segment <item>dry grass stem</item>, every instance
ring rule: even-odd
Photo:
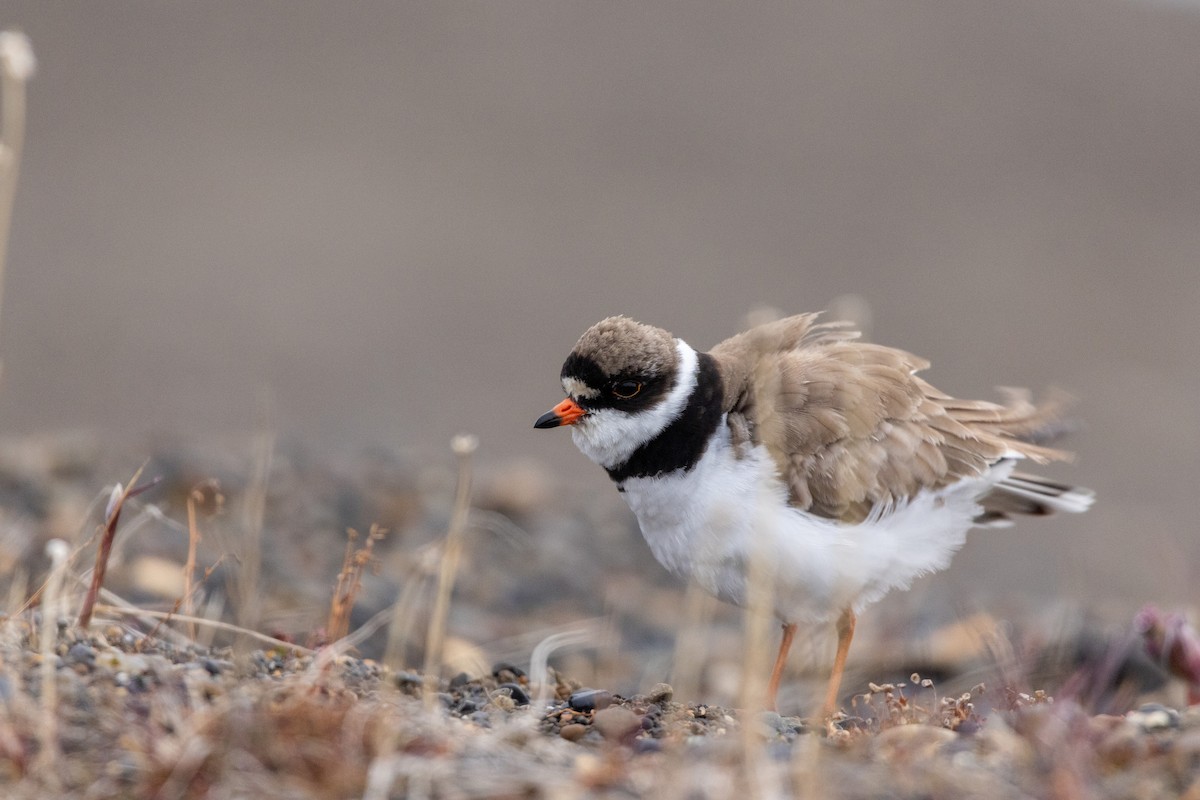
[[[30,39],[22,32],[9,30],[0,33],[0,307],[2,309],[5,266],[15,195],[24,140],[26,109],[26,84],[36,68]]]
[[[471,473],[471,456],[479,443],[475,437],[463,434],[455,437],[452,442],[452,448],[458,459],[458,480],[453,510],[441,560],[434,607],[431,615],[427,637],[424,669],[425,677],[425,703],[431,709],[436,701],[438,674],[445,637],[445,631],[450,599],[462,551],[464,534],[467,525],[470,507]]]
[[[405,650],[413,637],[412,633],[417,615],[418,602],[423,593],[429,575],[419,563],[408,570],[399,599],[393,604],[388,629],[384,658],[384,663],[395,669],[403,668],[405,660]]]
[[[234,585],[232,593],[237,599],[237,612],[239,624],[248,628],[257,624],[260,616],[260,601],[258,589],[262,565],[262,539],[266,513],[268,484],[273,462],[275,443],[273,433],[264,432],[257,438],[253,472],[244,496],[242,534],[240,538],[238,557],[240,568],[232,573]]]
[[[547,702],[550,686],[554,679],[549,673],[549,658],[552,653],[560,649],[590,642],[594,639],[601,622],[593,621],[564,631],[550,635],[539,641],[532,651],[528,676],[537,688],[533,703],[535,708],[544,708]]]
[[[199,484],[189,492],[186,504],[188,539],[188,550],[183,573],[184,585],[180,610],[187,616],[194,616],[194,586],[197,551],[202,537],[197,522],[197,504],[207,501],[211,497],[217,507],[222,503],[222,497],[216,482],[210,480]],[[189,636],[194,639],[197,632],[193,623],[189,623]]]
[[[51,563],[50,571],[42,604],[42,624],[40,638],[41,664],[42,722],[40,734],[39,768],[53,775],[58,755],[58,733],[57,728],[58,708],[56,675],[57,663],[56,649],[58,624],[62,603],[61,591],[69,562],[70,548],[62,539],[54,539],[47,543],[46,551]]]
[[[157,481],[141,487],[135,486],[145,467],[144,463],[136,472],[124,488],[119,483],[115,486],[105,511],[105,520],[98,548],[90,586],[84,598],[77,624],[82,628],[87,628],[91,621],[92,613],[104,579],[112,549],[122,508],[128,499],[152,487]]]
[[[119,605],[98,603],[95,607],[97,611],[108,614],[153,619],[161,619],[172,618],[176,620],[255,639],[270,646],[311,656],[317,651],[292,642],[285,641],[254,630],[218,620],[201,617],[180,615],[169,611],[157,611],[139,608],[128,605]]]

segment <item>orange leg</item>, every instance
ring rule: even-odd
[[[852,609],[846,608],[838,619],[836,626],[838,638],[837,650],[823,710],[823,716],[828,717],[837,709],[842,677],[851,641],[855,630],[856,616]]]
[[[772,671],[767,690],[767,709],[772,711],[776,710],[776,699],[786,661],[797,627],[796,623],[784,623],[780,648]]]

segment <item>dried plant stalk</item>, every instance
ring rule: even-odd
[[[197,551],[200,538],[200,533],[196,518],[196,504],[203,496],[201,487],[197,486],[189,493],[186,504],[188,527],[188,552],[183,574],[184,584],[180,607],[185,615],[194,616],[193,597],[193,584]],[[195,639],[196,631],[194,623],[189,623],[189,638]]]
[[[156,481],[146,486],[134,488],[144,469],[144,463],[133,475],[126,487],[118,483],[114,488],[105,512],[105,523],[98,547],[95,565],[90,586],[85,596],[78,620],[78,626],[85,629],[90,624],[93,612],[105,575],[114,540],[121,511],[126,500],[150,488]]]
[[[35,61],[29,39],[21,32],[8,30],[0,33],[0,307],[3,299],[4,272],[9,234],[25,131],[26,84],[35,70]]]
[[[361,589],[361,583],[364,570],[374,562],[373,550],[376,542],[382,540],[388,531],[373,523],[363,547],[355,550],[353,546],[358,537],[358,532],[350,528],[347,532],[347,544],[342,566],[331,601],[331,607],[327,625],[327,636],[331,642],[340,640],[349,633],[350,619],[357,595]]]
[[[445,639],[445,630],[451,596],[461,554],[469,510],[471,479],[471,455],[477,447],[478,441],[473,435],[458,435],[452,442],[452,448],[458,458],[459,466],[457,487],[453,510],[440,565],[436,597],[427,636],[424,671],[424,695],[427,708],[432,708],[435,702],[438,683],[438,671]]]
[[[56,648],[58,622],[63,584],[69,563],[70,546],[61,539],[54,539],[47,543],[46,551],[52,563],[43,598],[42,609],[42,623],[40,635],[42,714],[38,763],[40,770],[48,776],[56,776],[55,763],[59,755],[57,717],[58,712],[56,671],[57,667]]]

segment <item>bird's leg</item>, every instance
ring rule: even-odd
[[[823,716],[828,717],[837,709],[841,681],[851,641],[855,630],[856,616],[851,608],[847,608],[842,613],[837,622],[836,627],[838,638],[837,650],[823,710]]]
[[[778,654],[772,671],[767,690],[766,704],[768,710],[775,711],[777,695],[786,661],[797,627],[797,623],[784,623],[782,627],[782,637]]]

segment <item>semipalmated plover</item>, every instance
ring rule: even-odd
[[[607,318],[585,331],[560,370],[566,398],[534,423],[537,429],[569,425],[578,449],[607,471],[635,514],[652,553],[669,570],[733,604],[747,603],[749,564],[768,565],[774,612],[783,623],[783,637],[766,692],[772,709],[797,622],[836,621],[838,646],[824,708],[830,714],[837,704],[840,681],[858,613],[892,589],[907,588],[917,576],[945,568],[972,526],[1006,524],[1013,515],[1085,511],[1093,501],[1092,492],[1015,471],[1018,461],[1044,462],[1068,457],[1043,442],[1062,428],[1061,401],[1034,405],[1023,391],[1008,390],[1005,404],[952,398],[916,375],[929,363],[907,352],[858,340],[858,334],[839,323],[819,323],[816,314],[804,314],[757,326],[701,353],[665,330],[620,317]]]

